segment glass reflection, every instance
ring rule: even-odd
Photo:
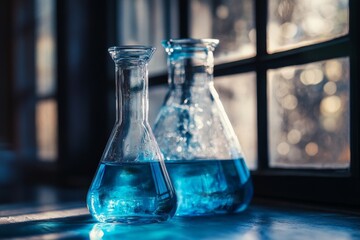
[[[248,73],[244,74],[239,74],[222,77],[215,77],[215,87],[219,94],[222,103],[236,134],[245,154],[247,166],[252,170],[256,169],[257,165],[257,114],[256,110],[257,108],[256,103],[256,77],[255,73]]]
[[[310,0],[269,0],[269,19],[267,28],[268,50],[269,53],[280,51],[311,44],[327,40],[347,34],[349,29],[349,7],[348,0],[318,0],[314,1]]]
[[[341,58],[297,66],[287,67],[268,71],[268,100],[270,159],[270,166],[275,167],[299,167],[322,168],[349,168],[350,160],[349,131],[349,58]]]

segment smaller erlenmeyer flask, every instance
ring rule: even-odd
[[[165,221],[174,215],[176,208],[176,196],[164,164],[163,158],[148,122],[148,76],[147,65],[155,49],[151,47],[137,46],[125,47],[111,47],[109,52],[115,63],[116,69],[116,105],[117,111],[116,122],[92,183],[88,192],[87,203],[89,211],[100,222],[117,222],[130,224],[135,223],[147,223]]]

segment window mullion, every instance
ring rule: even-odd
[[[179,22],[179,37],[182,38],[188,38],[190,35],[190,24],[189,24],[191,16],[190,5],[190,4],[189,0],[183,0],[177,4],[179,4],[178,12]]]
[[[268,55],[261,56],[259,61],[268,68],[274,68],[290,66],[295,65],[299,65],[314,62],[335,58],[337,58],[349,56],[350,52],[350,40],[348,36],[345,36],[322,43],[312,45],[281,52],[276,53]],[[331,51],[328,50],[331,49]]]
[[[350,44],[351,49],[350,54],[350,134],[350,139],[351,159],[350,164],[351,174],[356,177],[359,185],[360,183],[360,170],[359,147],[359,106],[358,108],[359,100],[359,96],[358,92],[359,88],[359,73],[358,75],[359,67],[359,57],[360,51],[358,46],[359,42],[359,32],[358,23],[359,19],[357,11],[359,7],[359,1],[354,0],[350,0],[349,3],[350,18],[349,25]]]
[[[267,145],[268,147],[267,128],[267,98],[266,73],[266,69],[264,64],[260,60],[267,55],[266,47],[267,43],[266,35],[267,17],[267,0],[255,0],[255,13],[256,35],[256,45],[257,53],[255,59],[255,65],[257,76],[257,108],[262,110],[257,112],[258,133],[258,160],[257,169],[260,170],[267,169],[269,164],[268,163],[268,152]]]

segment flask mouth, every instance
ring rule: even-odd
[[[151,58],[156,49],[157,48],[150,46],[134,45],[130,45],[128,46],[114,46],[109,48],[108,51],[110,54],[113,60],[117,63],[123,60],[142,60],[148,62]]]
[[[186,38],[184,39],[176,39],[164,40],[163,39],[162,44],[166,51],[169,53],[173,52],[175,50],[181,50],[190,49],[195,51],[198,50],[205,50],[214,51],[215,47],[219,44],[219,40],[217,39],[202,39]]]

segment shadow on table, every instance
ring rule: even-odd
[[[125,239],[133,240],[152,239],[169,239],[173,240],[182,239],[214,239],[244,239],[248,240],[269,239],[340,239],[347,240],[360,239],[360,218],[355,215],[347,215],[334,213],[289,209],[283,208],[252,206],[244,212],[234,215],[227,215],[187,218],[176,217],[169,221],[157,224],[139,225],[128,225],[104,223],[98,223],[90,216],[84,206],[75,204],[70,207],[62,208],[49,208],[43,212],[0,215],[0,238],[11,239],[15,238],[20,239]],[[12,209],[2,213],[12,213]]]
[[[69,217],[46,220],[29,221],[17,223],[0,224],[0,238],[35,239],[130,239],[134,239],[138,240],[145,239],[228,239],[237,236],[244,236],[248,234],[253,234],[252,227],[254,225],[248,222],[249,214],[244,215],[208,217],[186,218],[175,218],[167,222],[155,224],[143,225],[126,225],[106,223],[98,223],[89,215],[73,216]],[[259,239],[256,237],[249,239]]]

